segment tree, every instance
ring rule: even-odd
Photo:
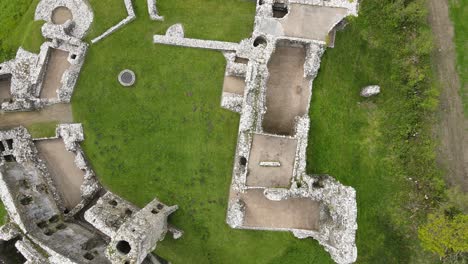
[[[438,213],[429,215],[427,223],[419,228],[419,238],[424,249],[436,253],[442,258],[444,258],[459,255],[468,252],[468,215],[462,213],[452,216],[447,216],[444,211]]]

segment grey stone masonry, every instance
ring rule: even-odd
[[[116,236],[119,228],[137,212],[139,208],[114,194],[110,192],[108,192],[100,198],[95,205],[85,212],[84,216],[86,220],[94,226],[94,227],[110,237]]]
[[[179,46],[208,49],[224,51],[236,51],[238,47],[238,43],[234,43],[218,41],[202,40],[196,39],[184,38],[183,28],[180,24],[176,24],[169,28],[164,36],[160,35],[155,35],[153,38],[153,42],[158,44],[162,44]]]
[[[45,20],[47,24],[53,24],[52,18],[53,12],[56,8],[61,7],[65,7],[71,12],[73,17],[74,25],[69,32],[70,35],[76,38],[81,39],[85,37],[94,19],[94,15],[90,6],[87,0],[41,0],[36,8],[35,15],[35,20]]]
[[[380,86],[376,85],[371,85],[363,88],[360,94],[363,97],[371,97],[375,95],[378,95],[381,91],[381,90]]]
[[[75,156],[74,164],[84,173],[84,180],[81,187],[81,202],[69,212],[65,210],[61,196],[58,192],[59,186],[48,172],[54,164],[46,163],[39,158],[40,153],[27,130],[22,127],[0,132],[0,196],[8,214],[8,223],[0,228],[0,240],[9,241],[18,238],[22,239],[16,243],[18,249],[30,263],[75,264],[91,264],[122,263],[122,254],[112,254],[121,247],[117,247],[119,241],[125,239],[133,249],[126,257],[133,263],[161,263],[150,253],[156,248],[157,242],[162,240],[168,229],[167,217],[176,210],[178,206],[167,206],[156,199],[141,210],[113,193],[108,192],[101,186],[81,149],[79,142],[84,140],[83,130],[81,124],[62,124],[57,126],[55,137],[39,140],[44,141],[61,139],[66,151],[72,152]],[[179,238],[183,232],[172,226],[169,231]]]
[[[157,6],[156,0],[147,0],[148,10],[149,15],[152,20],[160,21],[164,20],[164,17],[159,15],[158,11]]]
[[[167,220],[168,216],[177,210],[178,206],[168,206],[155,199],[142,209],[139,211],[119,228],[116,235],[112,237],[111,241],[107,249],[106,254],[113,263],[141,263],[147,255],[155,249],[158,241],[163,240],[168,228]]]
[[[25,237],[23,237],[23,239],[16,242],[15,246],[20,253],[27,259],[27,263],[36,264],[43,263],[47,263],[48,261],[46,257],[39,252],[38,251],[35,247],[32,242]]]

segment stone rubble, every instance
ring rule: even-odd
[[[3,241],[9,241],[19,236],[20,235],[20,231],[18,229],[13,223],[9,222],[8,223],[0,227],[0,240]]]
[[[94,19],[94,15],[92,11],[91,7],[87,0],[41,0],[36,8],[35,15],[35,20],[42,20],[46,21],[46,24],[53,24],[52,19],[52,15],[54,10],[58,7],[65,7],[69,9],[73,16],[74,25],[68,33],[67,35],[80,39],[84,38],[87,34]]]
[[[234,112],[241,113],[242,109],[243,101],[243,96],[237,94],[224,92],[222,96],[222,98],[221,107]]]
[[[374,96],[380,94],[381,90],[380,86],[376,85],[365,86],[361,91],[360,94],[362,97],[366,97],[366,98]]]
[[[36,249],[32,242],[30,241],[25,237],[23,237],[23,239],[16,242],[15,246],[20,253],[24,256],[27,261],[26,263],[37,264],[42,263],[46,263],[48,262],[45,256],[44,256],[39,252]]]

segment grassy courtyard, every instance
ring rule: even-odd
[[[238,42],[252,33],[255,3],[245,0],[182,0],[158,1],[159,12],[166,17],[164,22],[153,22],[148,18],[146,0],[134,0],[138,19],[109,37],[91,46],[73,98],[74,121],[83,123],[86,132],[85,151],[100,179],[109,189],[142,207],[156,196],[168,204],[178,204],[180,208],[170,221],[185,231],[184,237],[176,241],[169,237],[158,245],[157,253],[175,263],[332,263],[328,254],[313,240],[298,240],[289,233],[233,230],[224,223],[238,126],[238,115],[219,108],[225,63],[222,53],[216,52],[151,44],[153,34],[164,34],[167,28],[174,23],[183,23],[187,37]],[[432,88],[428,55],[431,47],[424,21],[424,0],[402,1],[364,0],[359,18],[353,19],[345,31],[337,33],[336,48],[327,50],[317,79],[314,84],[311,111],[311,127],[308,154],[308,172],[313,173],[327,173],[356,188],[358,197],[358,263],[436,263],[429,253],[421,253],[414,230],[440,196],[441,184],[438,170],[433,166],[435,143],[431,137],[429,123],[436,105],[437,90]],[[91,0],[96,18],[88,40],[97,36],[107,28],[126,16],[123,1]],[[124,68],[134,69],[138,81],[133,88],[124,88],[118,84],[116,76]],[[370,84],[380,84],[383,91],[378,97],[366,100],[359,97],[360,88]],[[14,32],[23,32],[30,27],[33,36],[37,35],[36,23],[31,24],[33,3]],[[35,37],[22,41],[18,36],[9,45],[10,49],[22,43],[33,50],[40,39]],[[408,63],[407,58],[417,54],[418,63]],[[417,32],[406,42],[408,28]],[[422,184],[417,186],[408,178],[416,179]],[[424,199],[424,194],[431,194],[430,199]]]

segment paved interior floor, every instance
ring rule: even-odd
[[[71,209],[77,205],[81,200],[81,195],[80,188],[84,180],[84,172],[77,167],[74,162],[75,156],[73,153],[66,150],[62,139],[55,139],[51,140],[43,140],[34,142],[39,152],[39,157],[46,162],[47,166],[59,192],[65,201],[65,206],[69,209]]]
[[[57,49],[51,49],[50,53],[43,85],[40,95],[41,98],[47,98],[51,99],[53,98],[57,98],[57,91],[61,86],[61,80],[64,73],[70,66],[70,64],[67,59],[69,54],[69,52]]]
[[[263,189],[256,189],[254,190],[248,190],[246,193],[242,194],[242,199],[246,205],[246,210],[244,222],[244,226],[249,227],[276,228],[300,229],[309,230],[318,230],[319,226],[320,204],[307,198],[297,198],[279,201],[272,201],[267,199],[263,194]]]
[[[291,37],[295,37],[326,41],[329,31],[346,16],[347,10],[343,8],[329,7],[294,4],[291,3],[289,13],[281,22],[285,35]]]
[[[53,11],[52,18],[52,22],[55,24],[62,24],[66,22],[68,20],[72,20],[73,18],[73,16],[71,12],[68,8],[64,7],[58,7]]]
[[[234,76],[225,76],[224,81],[223,88],[223,92],[227,92],[236,94],[243,95],[244,94],[245,84],[245,78]]]
[[[254,134],[252,146],[249,159],[248,167],[247,186],[262,187],[289,187],[291,183],[297,145],[297,140],[274,136],[269,136],[257,134]],[[279,167],[268,167],[260,166],[259,163],[265,161],[269,161],[278,162],[282,165]]]
[[[306,54],[306,49],[303,47],[297,47],[277,46],[276,50],[272,56],[268,64],[269,78],[267,82],[266,101],[267,112],[265,113],[262,126],[265,132],[274,134],[287,135],[293,135],[295,126],[295,117],[302,116],[307,113],[311,92],[310,94],[309,82],[304,76],[304,66]]]
[[[69,123],[73,122],[72,110],[70,104],[56,104],[42,109],[37,111],[31,112],[0,112],[0,129],[4,129],[16,127],[21,125],[24,126],[28,126],[37,123],[51,122],[64,123]]]

